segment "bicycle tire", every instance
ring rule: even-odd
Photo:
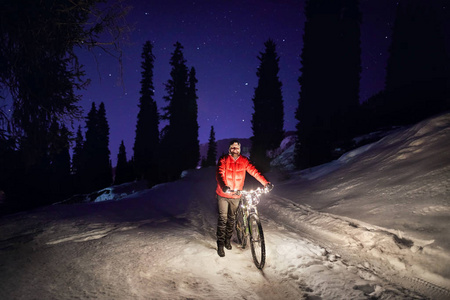
[[[262,269],[265,264],[265,243],[264,236],[261,224],[259,218],[256,214],[251,214],[248,218],[248,224],[250,231],[250,241],[253,259],[254,263],[258,269]]]
[[[236,217],[235,226],[238,243],[244,250],[247,245],[247,237],[245,231],[246,231],[246,227],[244,221],[244,214],[241,207],[238,207],[237,211],[236,212]]]

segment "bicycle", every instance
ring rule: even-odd
[[[250,240],[251,249],[254,263],[258,269],[262,269],[264,267],[266,255],[265,248],[265,241],[262,227],[256,207],[260,200],[261,195],[269,192],[269,189],[257,188],[256,190],[246,191],[232,191],[238,195],[242,195],[236,214],[235,228],[238,242],[243,250],[246,248],[248,240]]]

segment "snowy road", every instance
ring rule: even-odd
[[[367,231],[335,216],[320,213],[276,195],[276,189],[261,200],[260,209],[267,245],[267,262],[262,272],[253,265],[250,249],[241,250],[235,245],[222,259],[216,254],[215,236],[217,212],[213,196],[214,186],[213,169],[193,172],[178,182],[162,185],[150,190],[141,191],[119,201],[111,201],[93,204],[59,205],[3,218],[0,224],[1,239],[0,244],[0,293],[3,299],[423,299],[422,295],[408,288],[404,281],[395,279],[398,270],[368,255],[363,245],[359,245],[360,253],[356,253],[354,248],[358,234],[371,234]],[[352,229],[352,238],[342,229],[345,225]]]

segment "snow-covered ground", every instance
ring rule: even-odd
[[[111,200],[92,203],[60,204],[0,218],[0,299],[7,299],[450,299],[450,114],[445,114],[406,128],[397,130],[381,140],[345,154],[338,160],[309,170],[277,172],[266,175],[275,185],[274,191],[262,198],[259,208],[266,239],[267,261],[262,272],[253,265],[250,250],[239,249],[236,245],[222,259],[217,255],[215,238],[217,211],[214,195],[215,185],[214,168],[188,171],[181,180],[144,190],[139,183],[114,187],[97,200]],[[256,183],[248,178],[247,188],[257,187]]]

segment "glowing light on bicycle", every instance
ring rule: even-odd
[[[257,188],[256,190],[244,191],[234,191],[237,195],[242,195],[238,209],[236,212],[236,219],[235,228],[238,242],[243,250],[247,246],[247,242],[250,241],[251,248],[252,252],[253,260],[257,268],[262,269],[265,263],[265,243],[264,236],[256,205],[259,204],[261,195],[270,191],[270,188]]]

